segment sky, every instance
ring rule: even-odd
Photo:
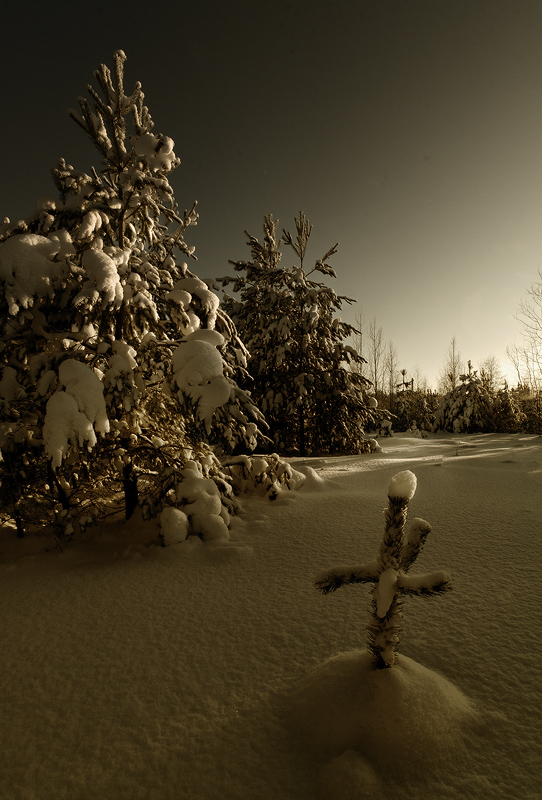
[[[265,213],[279,219],[279,230],[294,228],[294,217],[303,211],[314,226],[308,256],[316,260],[338,241],[339,248],[331,263],[338,275],[329,282],[337,293],[357,300],[340,314],[350,324],[362,318],[366,329],[373,318],[397,350],[399,367],[419,372],[435,387],[453,336],[464,363],[470,358],[475,368],[486,357],[494,355],[512,382],[515,374],[506,357],[506,347],[522,339],[516,311],[542,264],[542,8],[538,0],[417,0],[379,3],[314,0],[163,1],[155,6],[97,0],[93,3],[60,0],[52,5],[31,0],[25,4],[9,3],[2,13],[3,30],[9,32],[0,51],[2,124],[0,132],[0,217],[13,220],[33,212],[38,197],[55,192],[49,172],[61,156],[83,172],[100,165],[100,157],[66,113],[85,92],[100,62],[112,66],[112,53],[123,48],[128,58],[125,69],[127,91],[139,79],[158,132],[172,137],[182,162],[170,180],[181,209],[198,200],[199,225],[186,233],[187,244],[195,245],[198,262],[190,267],[203,279],[233,273],[228,261],[249,258],[244,231],[260,237]],[[286,249],[282,263],[292,262]]]

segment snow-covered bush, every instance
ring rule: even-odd
[[[128,516],[139,501],[147,513],[159,513],[163,506],[191,504],[179,486],[194,479],[186,464],[207,459],[205,480],[213,480],[223,499],[232,493],[213,453],[232,451],[237,446],[254,449],[264,417],[237,382],[244,375],[247,352],[213,290],[190,270],[184,258],[194,257],[194,249],[183,240],[186,229],[197,223],[196,204],[181,214],[169,183],[169,174],[179,163],[171,138],[156,133],[139,82],[131,95],[124,92],[124,52],[114,54],[114,75],[103,64],[95,74],[102,94],[89,87],[90,101],[80,99],[81,113],[69,112],[102,154],[102,171],[81,172],[61,159],[52,174],[59,196],[41,198],[33,215],[12,224],[7,219],[0,230],[0,475],[2,483],[1,517],[15,519],[20,535],[28,524],[52,524],[67,534],[125,505]],[[186,514],[192,528],[206,534],[200,511]],[[181,517],[168,510],[163,519],[175,520],[175,530],[182,530]]]
[[[377,560],[362,565],[338,566],[320,573],[315,580],[316,587],[324,594],[335,591],[343,585],[355,583],[373,583],[371,620],[367,628],[368,648],[378,669],[391,667],[395,664],[402,614],[403,598],[408,595],[427,597],[445,592],[451,589],[449,576],[442,571],[413,576],[407,573],[423,548],[431,527],[425,520],[418,518],[414,519],[405,538],[405,530],[409,503],[414,495],[417,484],[416,476],[410,471],[406,470],[395,475],[390,482],[388,489],[388,505],[385,511],[385,530]]]
[[[472,370],[471,362],[468,361],[468,373],[460,376],[460,384],[442,397],[435,413],[434,430],[444,430],[456,433],[488,432],[493,430],[492,407],[492,399],[479,377],[476,370]]]
[[[250,353],[248,368],[252,381],[245,384],[269,423],[275,446],[285,453],[350,453],[365,452],[364,426],[383,416],[381,412],[368,406],[363,393],[371,383],[363,376],[349,369],[349,365],[364,362],[356,350],[343,341],[356,330],[335,315],[345,303],[353,302],[350,298],[339,296],[325,284],[313,279],[316,272],[328,277],[337,277],[327,261],[337,250],[336,244],[309,270],[304,265],[311,227],[304,214],[295,219],[296,237],[283,230],[283,237],[276,237],[278,222],[268,215],[264,218],[264,242],[247,233],[251,261],[230,261],[240,276],[219,278],[224,287],[232,284],[233,296],[225,296],[224,307],[232,318]],[[289,268],[280,266],[282,243],[292,248],[299,261]]]
[[[376,421],[375,431],[378,436],[386,438],[392,436],[392,432],[393,422],[391,419],[381,419]]]
[[[393,427],[395,431],[406,431],[416,429],[420,431],[432,431],[434,423],[434,416],[438,403],[438,396],[430,392],[425,392],[409,389],[405,389],[394,396],[394,403],[390,405],[390,409],[394,416]]]
[[[283,487],[287,489],[297,489],[305,482],[305,475],[299,472],[276,454],[270,455],[255,455],[251,456],[243,455],[223,460],[222,467],[230,477],[235,492],[239,494],[250,492],[265,495],[272,500],[276,499]]]

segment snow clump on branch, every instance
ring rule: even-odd
[[[50,397],[47,403],[43,429],[43,436],[45,451],[51,461],[53,469],[58,468],[73,446],[77,445],[81,446],[86,442],[89,450],[93,448],[97,441],[96,432],[106,435],[110,429],[103,392],[103,385],[95,373],[87,366],[78,361],[69,359],[61,363],[59,370],[59,378],[66,391],[58,391]]]
[[[22,234],[11,237],[0,245],[0,277],[5,283],[4,291],[10,315],[15,316],[21,307],[25,309],[33,306],[37,298],[52,298],[54,294],[54,282],[62,279],[68,271],[66,262],[54,260],[60,249],[60,243],[50,238],[34,234]]]
[[[215,410],[229,401],[233,387],[223,373],[224,366],[223,359],[217,348],[224,344],[224,338],[220,333],[210,330],[201,330],[193,333],[185,339],[173,353],[173,374],[172,383],[176,384],[180,391],[191,398],[197,407],[199,417],[205,424],[209,432]]]

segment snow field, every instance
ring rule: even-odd
[[[424,440],[393,437],[381,453],[356,457],[297,460],[293,465],[309,475],[298,492],[281,491],[275,503],[249,498],[227,541],[203,543],[194,537],[165,549],[148,544],[158,531],[136,519],[125,526],[98,531],[92,539],[66,550],[13,558],[18,542],[11,533],[0,538],[0,745],[3,755],[0,783],[1,800],[97,800],[106,797],[153,800],[341,800],[367,797],[404,800],[536,800],[542,783],[540,662],[542,648],[540,601],[542,440],[534,437],[488,435]],[[424,517],[434,528],[412,573],[444,569],[451,574],[454,591],[435,600],[406,599],[398,664],[382,676],[396,683],[397,701],[388,690],[380,703],[365,678],[364,631],[368,616],[369,586],[347,586],[324,598],[311,585],[318,572],[337,563],[361,563],[375,558],[382,533],[387,488],[393,475],[408,468],[418,479],[408,518]],[[300,735],[308,719],[308,735]]]

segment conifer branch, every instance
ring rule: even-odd
[[[412,565],[423,548],[428,535],[431,531],[431,525],[422,519],[416,518],[413,522],[410,529],[405,543],[403,549],[400,566],[403,571],[407,572]]]
[[[321,572],[315,579],[315,587],[323,594],[327,594],[335,591],[345,585],[356,583],[373,583],[377,580],[378,574],[376,561],[366,565],[348,566],[340,566]]]

